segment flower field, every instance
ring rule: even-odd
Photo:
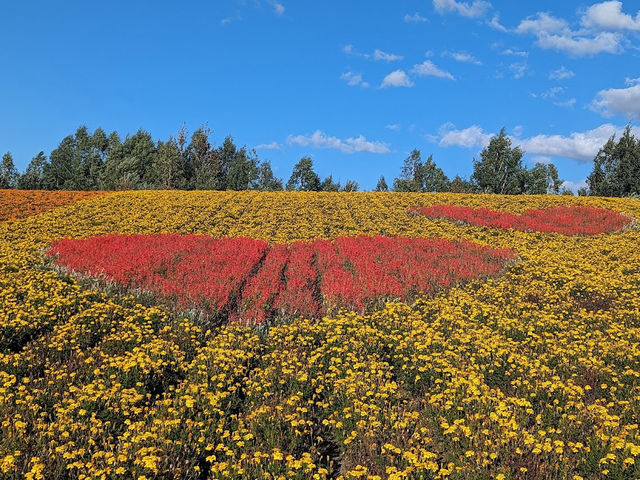
[[[14,220],[34,215],[41,212],[69,204],[101,194],[103,192],[89,191],[51,191],[29,190],[4,190],[0,189],[0,221]]]
[[[548,196],[494,196],[450,194],[191,192],[157,192],[103,194],[0,225],[0,478],[88,478],[433,479],[627,479],[640,478],[640,236],[634,221],[640,217],[639,200]],[[603,233],[569,235],[536,229],[499,228],[409,212],[440,204],[518,214],[533,210],[573,207],[610,210],[633,220]],[[201,280],[211,302],[242,292],[223,324],[188,312],[181,316],[135,291],[163,278],[171,280],[175,300],[199,287],[176,291],[185,280]],[[451,278],[432,292],[407,278],[398,283],[406,290],[385,291],[383,296],[409,300],[367,305],[379,295],[375,282],[386,285],[430,261],[431,267],[457,265],[436,278]],[[121,292],[91,286],[70,272],[107,276],[128,288]],[[255,326],[244,325],[246,318],[269,319],[276,305],[287,305],[288,318]],[[443,261],[443,248],[466,245]],[[414,263],[393,265],[400,252]],[[52,266],[47,254],[54,256],[69,271]],[[351,273],[338,289],[328,279],[342,277]],[[480,264],[492,267],[474,280]],[[109,255],[120,251],[121,263],[115,265]],[[143,253],[149,257],[138,266],[133,261]],[[319,284],[322,297],[309,290]],[[233,251],[221,260],[216,252]]]

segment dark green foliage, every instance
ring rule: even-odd
[[[594,159],[593,169],[587,180],[590,195],[617,197],[635,195],[640,194],[640,140],[631,134],[631,127],[628,125],[617,143],[613,135],[599,151]]]
[[[354,192],[358,191],[359,186],[357,182],[353,180],[347,180],[343,188],[342,187],[342,191],[347,192]]]
[[[454,193],[473,193],[475,190],[473,183],[468,180],[464,179],[457,174],[451,182],[450,187],[450,191]]]
[[[37,190],[45,188],[44,179],[44,171],[47,164],[47,159],[45,154],[41,151],[31,160],[24,173],[20,177],[18,181],[18,188],[29,190]]]
[[[274,176],[270,163],[267,161],[262,161],[258,168],[258,174],[257,181],[255,187],[257,190],[266,191],[279,191],[283,189],[282,180]]]
[[[376,185],[375,191],[381,192],[385,192],[389,191],[387,183],[384,177],[385,176],[381,176]]]
[[[563,181],[558,178],[558,172],[555,166],[551,164],[536,163],[534,167],[529,170],[524,171],[525,179],[525,189],[524,193],[531,194],[544,194],[551,193],[556,194],[560,193],[560,186],[562,185]]]
[[[511,148],[511,139],[507,136],[504,127],[498,135],[492,138],[488,146],[484,148],[480,154],[480,160],[473,159],[474,171],[471,178],[480,192],[500,194],[518,194],[523,193],[525,185],[525,178],[522,160],[524,153],[518,146]]]
[[[0,163],[0,189],[16,188],[18,180],[18,172],[15,166],[11,153],[9,152],[4,154]]]
[[[405,160],[403,166],[400,177],[394,180],[394,190],[402,192],[445,192],[450,190],[450,181],[441,168],[437,167],[431,154],[423,164],[421,158],[421,152],[415,148]]]
[[[292,174],[288,181],[286,186],[287,190],[312,191],[319,191],[321,188],[321,184],[320,179],[316,172],[313,169],[313,163],[311,157],[304,157],[294,166]]]
[[[335,182],[333,179],[332,175],[330,175],[327,177],[322,181],[320,189],[323,191],[332,192],[336,192],[340,191],[341,187],[340,182]]]

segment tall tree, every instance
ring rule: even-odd
[[[313,169],[313,163],[311,157],[303,157],[294,167],[291,176],[288,181],[286,186],[287,190],[317,191],[320,190],[321,186],[320,178]]]
[[[119,144],[116,138],[109,138],[108,158],[104,168],[103,180],[106,188],[113,189],[129,189],[148,188],[153,186],[153,175],[152,166],[155,162],[156,146],[150,134],[141,129],[133,135],[126,137],[124,142]]]
[[[381,176],[378,181],[376,185],[375,191],[382,192],[387,192],[388,190],[388,186],[384,176]]]
[[[342,191],[347,192],[354,192],[358,191],[359,185],[356,181],[352,180],[347,180],[343,188],[342,187]]]
[[[454,193],[473,193],[475,189],[473,183],[468,180],[463,178],[458,175],[456,175],[450,184],[450,191]]]
[[[258,169],[257,157],[254,150],[247,152],[246,147],[243,147],[238,150],[231,160],[228,169],[226,188],[230,190],[245,190],[257,188],[257,183],[259,174]]]
[[[450,182],[448,178],[441,169],[434,162],[431,154],[425,162],[422,162],[420,150],[414,149],[405,160],[402,169],[400,177],[395,179],[394,184],[394,190],[406,192],[442,192],[450,190]]]
[[[24,173],[20,177],[18,181],[18,189],[37,190],[45,188],[44,179],[44,173],[47,163],[47,156],[41,151],[31,160]]]
[[[210,140],[211,134],[211,130],[206,126],[202,126],[193,132],[190,143],[186,148],[185,156],[187,177],[191,188],[202,189],[226,189],[226,172],[220,172],[219,154],[213,147]],[[233,153],[235,155],[235,146],[231,141]]]
[[[258,176],[256,185],[256,189],[263,191],[279,191],[283,189],[282,180],[274,176],[270,163],[268,161],[264,161],[259,164],[258,170]]]
[[[153,185],[162,189],[176,189],[185,188],[186,184],[184,173],[183,157],[180,151],[180,147],[175,139],[171,138],[165,142],[159,141],[157,147],[157,153],[154,159],[151,170],[151,176]]]
[[[19,175],[14,163],[12,155],[10,152],[4,154],[0,163],[0,189],[16,188]]]
[[[341,187],[339,180],[338,182],[334,181],[332,176],[331,174],[323,180],[321,184],[320,188],[322,191],[331,192],[336,192],[340,191]]]
[[[538,162],[530,169],[525,172],[525,189],[524,193],[531,194],[545,194],[549,193],[558,194],[563,181],[559,179],[556,167],[552,164],[544,164]]]
[[[76,176],[78,172],[75,157],[75,151],[76,149],[74,136],[68,134],[60,143],[57,148],[52,151],[50,155],[50,160],[44,170],[44,182],[47,189],[57,190],[62,189],[72,190],[77,188],[77,181]]]
[[[474,171],[471,178],[481,192],[501,194],[519,194],[523,192],[525,180],[525,171],[522,164],[523,151],[517,146],[512,148],[510,139],[502,128],[499,134],[491,139],[488,146],[484,148],[480,154],[480,160],[473,159]]]
[[[631,128],[628,124],[618,143],[613,135],[599,151],[594,159],[593,169],[587,180],[590,194],[600,196],[626,196],[640,193],[640,140],[631,134]]]

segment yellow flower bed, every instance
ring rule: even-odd
[[[639,200],[546,196],[509,197],[453,194],[188,192],[123,192],[97,197],[0,226],[0,478],[139,478],[381,479],[420,478],[489,479],[640,478],[640,234],[635,226],[612,234],[586,237],[474,227],[407,214],[407,208],[450,203],[515,212],[563,204],[609,208],[640,219]],[[367,316],[347,312],[317,321],[300,319],[267,328],[209,325],[194,316],[177,318],[141,298],[109,296],[45,267],[42,250],[54,239],[113,233],[177,232],[260,238],[275,243],[362,234],[464,239],[516,251],[520,259],[500,278],[477,281],[411,305],[393,303]]]

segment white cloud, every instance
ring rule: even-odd
[[[383,80],[381,86],[382,88],[391,87],[413,87],[414,84],[404,70],[398,69],[388,74]]]
[[[635,20],[631,15],[622,12],[622,1],[603,1],[605,2],[595,4],[589,7],[585,12],[581,20],[582,25],[587,28],[597,28],[607,30],[640,30],[640,9],[636,14]]]
[[[575,106],[576,100],[575,98],[571,98],[565,101],[558,101],[554,102],[554,105],[561,107],[569,108],[573,108]]]
[[[551,99],[556,98],[558,94],[562,93],[564,91],[564,87],[556,86],[548,89],[540,94],[541,97],[545,99]]]
[[[491,20],[487,22],[488,25],[496,30],[504,32],[508,32],[508,29],[501,24],[499,18],[499,14],[494,14],[494,15]]]
[[[289,135],[286,142],[290,145],[311,146],[318,148],[336,149],[344,153],[359,153],[364,152],[368,153],[381,154],[391,153],[387,144],[377,141],[369,141],[362,135],[355,137],[350,137],[343,140],[339,138],[331,136],[327,136],[324,132],[317,130],[311,135]]]
[[[524,129],[523,126],[519,125],[518,125],[513,128],[513,135],[517,137],[522,135]]]
[[[405,14],[404,18],[404,22],[409,23],[423,23],[428,22],[428,18],[424,17],[417,12],[412,15],[406,14]]]
[[[515,31],[522,34],[534,34],[537,38],[537,45],[544,49],[556,50],[575,57],[594,55],[600,53],[618,53],[621,49],[621,42],[622,38],[619,34],[610,32],[600,32],[595,35],[586,31],[574,31],[570,29],[567,21],[540,11],[537,15],[522,20]]]
[[[502,55],[506,55],[522,57],[524,58],[528,57],[528,51],[516,50],[509,48],[508,48],[501,52]]]
[[[591,162],[599,150],[612,135],[620,136],[624,132],[624,127],[620,127],[607,123],[593,129],[581,132],[574,132],[567,135],[550,135],[542,134],[526,138],[511,137],[513,145],[519,145],[527,154],[548,157],[562,157],[576,160],[581,163]],[[485,132],[480,126],[476,125],[463,129],[456,129],[453,124],[447,123],[440,128],[438,137],[440,145],[445,147],[456,146],[470,148],[487,146],[493,134]],[[640,135],[640,128],[635,127],[631,129],[634,135]]]
[[[604,124],[596,128],[582,132],[573,132],[567,136],[559,135],[540,135],[520,140],[515,139],[514,142],[519,143],[522,149],[526,152],[532,154],[570,158],[578,161],[584,163],[592,161],[599,150],[614,133],[619,136],[625,129],[609,124]]]
[[[450,12],[454,12],[462,16],[469,18],[478,18],[484,16],[491,7],[491,3],[483,0],[473,0],[471,3],[467,2],[452,0],[433,0],[433,4],[436,11],[441,14]]]
[[[254,145],[254,149],[259,150],[278,150],[282,148],[282,146],[278,143],[274,141],[273,142],[266,144],[259,144],[255,146]]]
[[[347,54],[354,56],[368,59],[372,59],[376,61],[396,61],[401,60],[404,58],[403,56],[389,53],[387,53],[379,49],[374,50],[373,54],[363,53],[357,50],[351,43],[342,47],[342,51]]]
[[[575,75],[573,71],[569,70],[564,66],[561,66],[561,67],[557,69],[550,72],[549,75],[549,79],[556,80],[562,80],[571,78]]]
[[[440,69],[432,62],[427,60],[421,64],[417,64],[412,68],[411,72],[420,76],[431,76],[453,80],[455,80],[452,74],[446,71]]]
[[[549,34],[545,32],[539,32],[537,43],[542,48],[560,51],[576,57],[594,55],[600,53],[618,53],[621,48],[620,44],[621,38],[619,34],[608,32],[603,32],[599,33],[593,37],[574,36],[575,32],[570,35],[565,35]]]
[[[554,17],[544,12],[540,12],[535,16],[529,17],[521,21],[516,30],[517,33],[527,33],[538,34],[539,32],[554,33],[569,33],[569,28],[567,23],[565,20]]]
[[[599,91],[591,104],[592,109],[600,112],[606,116],[611,116],[615,114],[619,114],[631,119],[635,119],[640,117],[640,78],[631,80],[627,79],[628,88],[615,89],[615,88]]]
[[[224,25],[231,23],[233,19],[231,17],[228,17],[221,19],[220,22],[223,26]]]
[[[391,61],[395,61],[402,60],[404,57],[400,55],[393,54],[387,53],[381,50],[377,49],[376,49],[373,54],[373,59],[376,60]]]
[[[272,4],[273,5],[275,13],[280,16],[284,14],[285,10],[285,8],[283,4],[276,2]]]
[[[528,66],[526,62],[517,62],[509,65],[509,69],[512,73],[514,78],[517,79],[524,77],[527,72],[528,68]]]
[[[588,186],[585,178],[577,182],[566,180],[563,181],[562,188],[565,189],[565,188],[571,191],[575,194],[582,188],[588,188]]]
[[[453,124],[449,122],[441,126],[438,133],[440,138],[439,144],[446,147],[453,146],[457,146],[469,148],[486,146],[489,142],[493,134],[485,133],[481,127],[476,125],[460,130],[455,128]]]
[[[349,86],[360,86],[365,88],[369,87],[369,83],[364,81],[361,74],[356,74],[350,71],[343,73],[340,77],[340,79],[345,81]]]
[[[400,124],[388,124],[390,125],[386,125],[385,128],[393,131],[397,131],[400,130],[401,127]]]
[[[482,65],[482,63],[472,55],[468,53],[464,52],[442,52],[442,56],[450,57],[459,62],[470,63],[476,65]]]

